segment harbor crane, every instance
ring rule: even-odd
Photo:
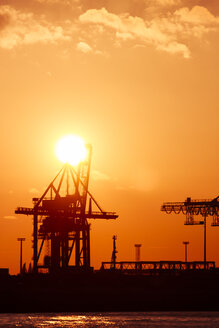
[[[63,167],[49,185],[43,194],[40,198],[33,198],[33,207],[29,208],[25,207],[18,207],[15,211],[16,214],[33,215],[33,272],[37,273],[41,269],[45,269],[50,272],[54,272],[71,267],[85,269],[90,269],[90,226],[89,219],[115,219],[119,216],[114,212],[106,212],[102,209],[88,189],[90,173],[91,155],[91,146],[87,145],[88,154],[87,158],[75,167],[67,163]],[[44,244],[49,244],[49,255],[44,257],[44,262],[39,264],[40,258]],[[70,259],[74,251],[74,265],[70,266]],[[97,209],[93,211],[92,207]]]
[[[206,232],[207,228],[206,223],[207,217],[212,217],[212,221],[211,226],[219,226],[219,196],[213,199],[194,200],[189,197],[183,202],[168,202],[164,203],[161,207],[161,211],[163,211],[169,214],[173,213],[178,214],[182,213],[182,214],[186,215],[185,225],[204,225],[204,262],[206,265]],[[201,220],[194,219],[199,215],[203,216]]]

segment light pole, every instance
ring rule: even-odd
[[[134,247],[135,245],[136,253],[136,262],[140,262],[140,249],[142,245],[143,244],[135,244]]]
[[[183,241],[183,243],[185,246],[185,262],[187,262],[187,246],[189,243],[189,241]]]
[[[204,267],[206,270],[206,238],[207,228],[207,224],[206,219],[207,215],[205,213],[204,218]]]
[[[18,241],[20,241],[20,274],[22,274],[22,242],[25,241],[25,238],[17,238]]]

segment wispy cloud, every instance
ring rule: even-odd
[[[92,178],[95,180],[99,180],[108,181],[112,179],[108,176],[108,175],[97,170],[93,170],[92,173]]]
[[[10,6],[0,6],[0,48],[11,49],[16,46],[21,45],[28,45],[38,43],[54,43],[58,41],[69,40],[69,36],[65,34],[63,28],[60,26],[54,25],[50,23],[42,16],[36,18],[33,13],[28,13],[22,12]]]
[[[3,219],[11,220],[18,219],[14,216],[9,216],[11,215],[7,216],[4,216]]]
[[[135,171],[132,172],[126,180],[127,181],[118,181],[116,188],[117,190],[126,191],[127,191],[148,192],[156,189],[158,185],[159,181],[158,173],[153,170],[147,169],[141,167],[137,167]]]
[[[71,6],[75,4],[80,3],[80,0],[36,0],[34,1],[42,4],[58,4],[66,6]]]
[[[82,52],[85,53],[93,52],[91,51],[93,50],[90,45],[85,42],[82,42],[82,41],[78,43],[76,48],[78,48],[76,49]]]
[[[34,194],[40,193],[40,191],[38,189],[34,188],[30,188],[29,191],[29,193]]]
[[[170,6],[175,6],[180,5],[182,1],[180,0],[150,0],[146,0],[146,4],[149,6],[159,6],[163,7]]]
[[[190,58],[191,53],[187,46],[185,44],[174,42],[172,42],[168,44],[163,44],[157,45],[157,49],[159,49],[167,52],[173,54],[178,54],[176,53],[183,54],[184,58]]]
[[[100,55],[107,57],[109,55],[104,51],[102,51],[98,49],[94,48],[91,47],[87,42],[81,41],[77,43],[76,48],[79,51],[85,54],[89,54]]]
[[[146,192],[156,189],[158,184],[158,176],[156,172],[152,170],[148,170],[144,168],[137,168],[139,169],[135,172],[132,173],[134,174],[130,177],[131,181],[130,189],[137,190],[141,191]]]

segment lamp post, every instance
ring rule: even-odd
[[[143,244],[135,244],[134,247],[135,245],[136,255],[136,262],[140,262],[140,249],[142,245]]]
[[[20,274],[22,274],[22,242],[25,241],[25,238],[17,238],[18,241],[20,241]]]
[[[189,243],[189,241],[183,241],[183,243],[185,246],[185,262],[187,262],[187,246]]]

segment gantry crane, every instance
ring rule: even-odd
[[[14,212],[18,214],[33,215],[33,270],[36,274],[42,268],[46,269],[51,272],[70,267],[70,260],[73,250],[75,254],[74,267],[88,269],[90,268],[90,225],[87,219],[115,219],[118,217],[115,212],[104,212],[88,189],[90,173],[91,155],[91,147],[89,144],[87,159],[79,164],[76,168],[66,163],[64,166],[53,180],[40,198],[33,198],[33,208],[19,207]],[[44,257],[44,263],[39,264],[40,257],[46,240],[49,245],[50,254]],[[92,211],[92,205],[96,206],[96,211]],[[89,202],[86,201],[89,196]]]
[[[211,226],[219,226],[219,196],[213,199],[197,200],[193,200],[189,197],[183,202],[168,202],[164,203],[161,207],[161,211],[165,211],[168,214],[173,213],[178,214],[182,213],[186,216],[185,225],[204,225],[204,263],[206,263],[206,220],[210,215],[213,219]],[[204,218],[201,220],[195,220],[194,217],[200,215]]]

